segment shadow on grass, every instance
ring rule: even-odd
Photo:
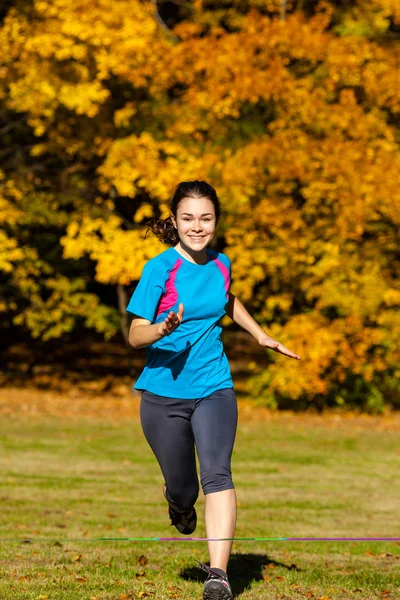
[[[232,554],[229,561],[228,572],[229,579],[234,597],[238,596],[242,593],[255,581],[263,581],[265,573],[263,571],[267,565],[272,565],[276,567],[283,567],[289,570],[302,571],[294,564],[286,564],[271,559],[265,554]],[[180,574],[182,578],[188,581],[205,582],[207,574],[197,567],[183,569]]]

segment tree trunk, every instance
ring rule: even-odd
[[[286,13],[287,1],[285,0],[281,0],[281,5],[280,18],[283,22],[284,21],[286,17]]]
[[[124,286],[118,284],[117,288],[118,302],[119,310],[121,314],[121,328],[123,336],[127,345],[129,346],[129,338],[128,319],[126,311],[127,301],[127,297],[126,292]]]

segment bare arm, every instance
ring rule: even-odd
[[[253,318],[245,308],[238,298],[237,298],[229,291],[229,298],[226,310],[227,315],[236,323],[251,334],[261,346],[267,347],[272,349],[291,358],[300,359],[300,356],[289,350],[277,341],[270,337],[266,332]]]
[[[153,324],[153,326],[149,320],[134,317],[131,324],[129,334],[129,344],[135,349],[142,348],[152,344],[162,338],[163,336],[160,330],[160,324]]]
[[[151,324],[151,321],[135,316],[132,321],[129,333],[129,344],[135,349],[143,348],[152,344],[167,335],[169,335],[179,326],[182,321],[184,306],[180,303],[178,313],[171,311],[162,323]]]
[[[236,323],[251,334],[258,342],[259,340],[260,336],[265,336],[265,332],[257,322],[253,318],[242,304],[239,299],[229,292],[229,299],[226,311],[227,315]]]

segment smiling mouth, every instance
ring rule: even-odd
[[[191,239],[197,241],[202,239],[206,236],[189,236]]]

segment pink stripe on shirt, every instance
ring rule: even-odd
[[[175,305],[178,299],[178,294],[175,285],[175,281],[177,273],[180,267],[183,263],[183,259],[177,259],[177,260],[174,266],[170,271],[168,279],[166,283],[166,290],[161,297],[156,311],[156,316],[170,308]]]
[[[224,286],[226,293],[226,297],[228,301],[229,298],[230,276],[230,274],[228,268],[217,258],[213,259],[223,276],[224,280]]]

